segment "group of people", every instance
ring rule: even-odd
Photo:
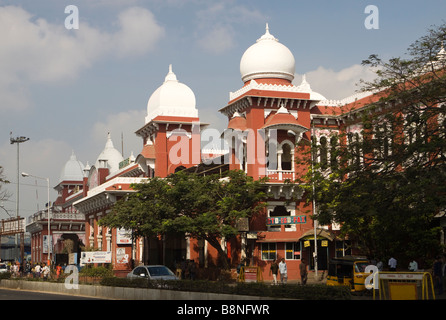
[[[50,269],[48,265],[44,263],[41,264],[37,263],[31,268],[31,274],[33,278],[39,278],[48,279],[50,275]]]
[[[195,261],[191,259],[191,260],[182,259],[181,261],[176,264],[176,276],[180,279],[196,280],[197,267]]]
[[[432,276],[435,292],[440,295],[444,293],[444,290],[446,286],[446,254],[436,256],[432,268]],[[418,272],[423,271],[419,269],[418,262],[414,259],[409,262],[408,270],[412,272]],[[388,261],[388,267],[389,271],[393,271],[393,272],[397,271],[397,260],[392,256]],[[376,265],[379,271],[383,271],[383,265],[382,261],[377,261]]]
[[[32,263],[27,260],[24,266],[18,262],[12,263],[7,263],[7,271],[10,272],[13,277],[19,277],[24,276],[22,277],[42,278],[45,280],[50,278],[51,274],[51,269],[49,265],[45,263]],[[57,265],[54,269],[56,277],[57,279],[63,272],[63,266]]]
[[[273,279],[273,284],[276,285],[278,284],[278,276],[280,276],[280,280],[281,284],[286,284],[288,278],[288,274],[287,265],[284,258],[283,257],[280,261],[278,260],[273,261],[270,267],[270,276],[272,273]],[[299,268],[301,279],[301,284],[304,285],[306,284],[308,276],[307,266],[305,262],[305,259],[302,259]]]

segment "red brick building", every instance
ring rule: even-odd
[[[338,101],[329,100],[313,90],[304,77],[299,85],[294,85],[295,61],[293,54],[270,33],[268,27],[263,35],[245,51],[240,61],[241,87],[230,95],[228,103],[218,110],[228,118],[228,127],[220,136],[227,142],[225,152],[201,151],[201,137],[207,126],[200,122],[194,94],[188,86],[180,82],[170,66],[163,83],[152,94],[147,104],[147,114],[144,125],[135,132],[143,141],[141,153],[125,159],[114,147],[109,135],[104,149],[92,166],[81,169],[85,174],[81,180],[71,184],[62,181],[58,186],[61,197],[59,201],[63,214],[71,212],[86,217],[80,231],[85,231],[85,236],[79,235],[85,246],[111,252],[113,266],[116,274],[125,275],[135,264],[144,263],[173,265],[181,259],[195,259],[203,269],[217,263],[217,252],[204,241],[199,241],[183,236],[166,236],[138,240],[132,244],[127,230],[113,230],[97,225],[100,218],[108,214],[116,201],[132,191],[129,186],[155,176],[164,177],[179,170],[189,169],[194,171],[240,169],[255,178],[268,177],[267,188],[271,196],[263,213],[250,219],[238,238],[222,242],[234,267],[243,259],[249,259],[250,264],[261,268],[264,279],[270,279],[269,266],[273,260],[283,258],[287,261],[289,279],[299,279],[299,265],[304,257],[312,270],[315,266],[313,256],[317,248],[318,270],[326,270],[329,257],[352,254],[350,241],[337,236],[337,225],[317,226],[311,218],[312,207],[305,205],[305,195],[300,187],[286,182],[304,174],[307,168],[296,164],[295,157],[309,150],[313,139],[322,148],[317,161],[326,162],[330,160],[330,151],[338,142],[333,140],[333,133],[347,132],[359,140],[362,124],[347,125],[364,107],[379,98],[371,93],[357,94]],[[34,224],[37,235],[34,247],[41,248],[39,237],[45,233],[43,222]],[[224,159],[223,163],[204,164],[213,158]],[[36,249],[35,257],[40,257],[40,249]]]

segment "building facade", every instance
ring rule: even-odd
[[[263,212],[253,217],[241,228],[239,237],[222,242],[234,268],[243,259],[251,265],[261,267],[263,280],[273,279],[268,270],[273,260],[284,258],[287,262],[289,279],[299,279],[299,266],[304,259],[311,269],[326,270],[329,258],[354,254],[350,240],[339,237],[339,225],[319,226],[311,218],[313,207],[307,204],[306,195],[298,185],[289,183],[305,173],[308,168],[295,162],[296,157],[310,151],[312,141],[316,142],[322,151],[316,156],[321,163],[331,161],[330,152],[339,142],[333,139],[334,134],[346,131],[358,140],[363,126],[359,120],[353,126],[351,121],[363,107],[377,100],[378,96],[365,92],[337,101],[329,100],[313,90],[304,76],[300,85],[293,84],[295,72],[295,60],[292,52],[272,35],[267,25],[265,33],[245,51],[240,61],[241,87],[230,94],[229,102],[218,110],[228,118],[227,129],[220,135],[225,142],[224,151],[201,150],[201,134],[208,127],[200,121],[194,93],[188,86],[180,82],[170,66],[162,84],[149,97],[144,125],[135,132],[142,140],[142,151],[137,155],[126,158],[114,147],[109,133],[104,149],[93,165],[83,167],[74,180],[62,179],[56,188],[61,196],[55,204],[60,208],[60,219],[56,221],[54,215],[53,240],[55,244],[70,232],[75,233],[86,248],[111,252],[113,268],[117,275],[124,275],[139,263],[164,264],[172,267],[182,259],[194,259],[202,269],[217,264],[217,252],[206,241],[191,239],[185,236],[163,236],[132,241],[131,231],[110,229],[99,225],[100,218],[109,213],[115,202],[131,192],[131,184],[148,181],[151,177],[165,177],[179,170],[188,170],[203,173],[237,169],[256,179],[267,177],[266,187],[270,196]],[[33,235],[33,260],[44,259],[43,243],[45,216],[43,212],[28,225]],[[214,165],[206,165],[213,159],[223,160]],[[314,258],[317,253],[317,266]]]
[[[83,187],[84,165],[78,160],[73,151],[73,153],[62,169],[60,174],[59,183],[54,188],[58,193],[57,199],[51,204],[47,204],[46,208],[39,211],[27,218],[26,225],[26,231],[30,233],[31,241],[31,262],[47,263],[49,260],[58,263],[56,255],[62,253],[77,253],[85,244],[85,217],[72,204],[83,196]],[[48,221],[48,205],[49,209],[50,217]]]

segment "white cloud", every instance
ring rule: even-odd
[[[20,144],[20,168],[19,172],[25,172],[32,175],[50,179],[50,201],[56,200],[57,194],[53,188],[59,181],[61,171],[66,161],[68,161],[73,150],[66,142],[54,139],[45,139],[37,141],[31,140]],[[28,216],[35,213],[38,205],[41,210],[47,201],[47,182],[41,179],[37,179],[37,189],[36,186],[36,178],[30,177],[26,178],[20,177],[20,203],[19,212],[21,216]],[[17,144],[10,145],[9,142],[0,146],[0,154],[1,164],[4,168],[4,174],[11,183],[4,186],[9,192],[11,196],[9,200],[5,202],[5,206],[10,213],[15,215],[15,211],[17,171]]]
[[[351,66],[338,71],[332,69],[328,69],[321,66],[314,70],[306,73],[306,79],[313,91],[320,93],[327,99],[331,100],[342,99],[354,94],[360,89],[359,83],[361,79],[368,81],[372,80],[376,75],[371,69],[357,64]],[[302,75],[297,75],[292,83],[299,85],[302,79]]]
[[[117,49],[117,53],[119,56],[140,55],[152,50],[155,44],[164,33],[164,29],[158,25],[154,16],[150,11],[139,7],[134,7],[126,10],[118,16],[119,24],[121,28],[120,31],[115,34],[112,43],[112,47]]]
[[[233,37],[233,33],[231,28],[222,26],[215,26],[210,30],[205,34],[203,38],[199,40],[199,44],[208,51],[216,54],[224,52],[228,50],[233,47],[234,43]]]
[[[124,158],[128,157],[132,151],[135,156],[141,152],[143,144],[140,137],[136,136],[135,132],[143,126],[146,114],[145,110],[131,110],[129,111],[108,115],[104,121],[96,122],[93,127],[90,135],[93,139],[91,147],[93,157],[97,157],[103,149],[105,145],[108,133],[110,133],[114,146],[118,151],[122,152],[121,138],[121,134],[123,135],[124,147]],[[97,158],[89,159],[90,164],[94,164]]]
[[[213,54],[220,54],[226,52],[234,46],[235,41],[235,37],[237,33],[234,28],[235,24],[237,30],[241,30],[244,24],[248,24],[262,21],[267,22],[265,17],[258,9],[248,8],[243,5],[238,5],[231,1],[218,2],[212,2],[204,9],[197,11],[197,15],[198,39],[198,44],[204,49]]]
[[[107,56],[118,58],[141,55],[150,51],[164,34],[164,28],[159,26],[153,14],[146,9],[138,7],[129,8],[119,14],[118,21],[119,30],[114,33],[107,33],[92,27],[86,22],[81,20],[79,30],[66,30],[63,24],[54,24],[40,18],[36,19],[28,12],[21,8],[13,6],[0,7],[0,37],[2,44],[0,54],[0,93],[8,93],[4,95],[0,94],[0,109],[23,109],[29,105],[28,99],[19,93],[26,92],[25,85],[41,81],[48,82],[57,82],[70,80],[78,76],[79,72],[89,67],[100,58]]]

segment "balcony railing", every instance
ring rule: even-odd
[[[84,214],[76,213],[51,213],[50,211],[50,218],[53,220],[72,220],[81,221],[85,220],[85,218]],[[30,224],[34,222],[46,220],[48,219],[48,212],[46,211],[41,211],[27,218],[27,224]]]
[[[288,179],[290,180],[294,180],[295,178],[295,172],[292,170],[267,170],[267,175],[269,179],[270,182],[281,182]]]

